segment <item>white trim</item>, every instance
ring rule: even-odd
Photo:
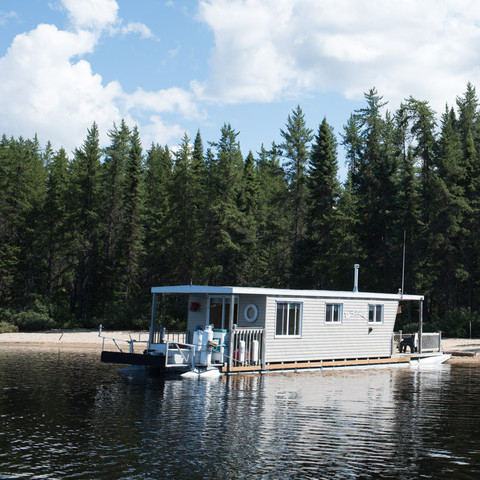
[[[424,300],[424,296],[420,295],[394,294],[344,291],[312,290],[278,289],[270,288],[241,287],[229,286],[210,286],[188,285],[180,285],[176,286],[152,287],[150,292],[155,293],[209,294],[212,295],[260,295],[273,296],[306,297],[327,298],[332,300],[341,299],[387,300],[406,301],[420,301]]]
[[[283,339],[302,338],[303,322],[303,303],[297,299],[277,299],[275,302],[275,315],[274,334],[274,338],[279,339]],[[299,322],[298,329],[300,333],[294,335],[288,334],[277,334],[277,319],[278,305],[279,303],[288,305],[293,304],[299,304]],[[287,308],[287,312],[289,312],[290,308]]]
[[[324,321],[325,325],[338,325],[343,323],[343,303],[326,302],[325,305],[325,319]],[[337,321],[333,320],[327,320],[327,308],[329,305],[333,307],[338,306],[339,306],[338,319]],[[332,319],[334,314],[334,310],[332,310]]]
[[[384,322],[384,304],[377,304],[369,303],[368,308],[368,323],[371,325],[379,324],[383,324]],[[370,307],[374,307],[374,314],[375,320],[371,321],[370,318]],[[377,307],[381,307],[381,319],[379,322],[376,317],[377,313]]]
[[[231,302],[231,296],[225,295],[219,295],[212,294],[207,296],[207,316],[205,322],[207,327],[210,320],[210,316],[211,302],[216,299],[222,301],[222,323],[221,328],[223,329],[228,328],[228,324],[229,320],[226,316],[226,304]],[[234,302],[233,311],[235,311],[235,306],[237,306],[237,321],[238,323],[239,307],[239,298],[236,294],[234,297]]]

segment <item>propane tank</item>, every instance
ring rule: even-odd
[[[213,339],[213,329],[212,325],[208,325],[203,332],[201,346],[200,365],[205,366],[210,365],[211,361],[212,351],[208,346],[209,342]]]

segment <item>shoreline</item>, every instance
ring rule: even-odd
[[[50,350],[54,349],[67,350],[84,350],[92,352],[104,350],[118,350],[112,338],[116,339],[122,349],[128,348],[128,341],[133,340],[134,349],[136,353],[142,352],[148,339],[148,331],[134,331],[128,330],[103,332],[104,337],[100,337],[98,330],[54,330],[42,332],[27,332],[5,333],[0,334],[0,348],[32,348]],[[442,351],[452,354],[452,358],[446,363],[453,364],[480,364],[480,339],[469,339],[447,338],[442,340]]]
[[[115,338],[122,349],[128,348],[128,341],[134,340],[134,347],[136,352],[143,349],[148,338],[148,331],[113,331],[103,332],[104,338],[99,336],[99,330],[53,330],[42,332],[26,332],[4,333],[0,334],[0,348],[30,348],[72,350],[76,351],[81,350],[96,351],[100,352],[102,348],[106,350],[116,350],[117,348],[111,338]]]

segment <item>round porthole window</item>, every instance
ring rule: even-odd
[[[258,316],[258,308],[257,306],[253,304],[248,304],[250,305],[247,305],[244,311],[244,317],[247,322],[251,323],[255,322]]]

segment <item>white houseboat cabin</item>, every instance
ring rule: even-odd
[[[417,358],[428,348],[421,348],[427,334],[422,335],[423,295],[414,295],[359,292],[357,287],[352,291],[305,290],[219,286],[182,285],[151,288],[153,296],[152,314],[149,338],[143,353],[134,353],[133,340],[129,353],[102,351],[102,361],[150,366],[169,372],[216,370],[223,373],[254,372],[339,366],[409,363],[413,356],[400,355],[394,341],[393,329],[400,302],[417,302],[419,315],[418,349]],[[156,320],[157,301],[167,294],[184,294],[188,305],[187,332],[180,338],[172,338]],[[434,346],[429,352],[440,352],[440,336],[435,333],[433,339]]]

